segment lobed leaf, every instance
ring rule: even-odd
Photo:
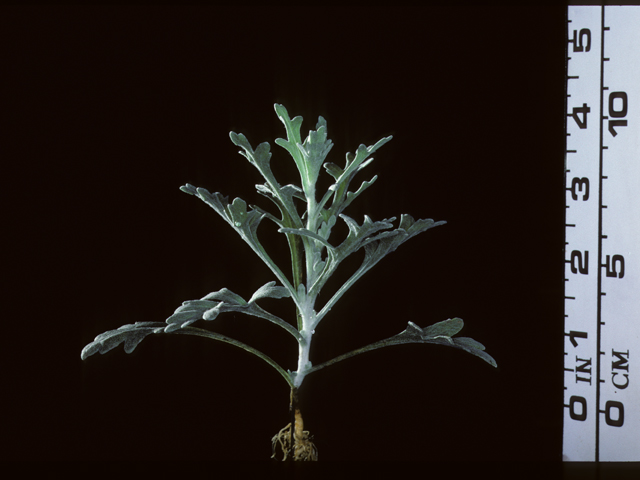
[[[306,174],[303,180],[303,189],[310,194],[315,188],[319,172],[324,160],[333,146],[332,141],[327,139],[327,131],[326,122],[324,118],[320,116],[316,127],[316,131],[310,131],[303,144],[297,143],[298,149],[302,155],[305,165]]]
[[[267,182],[275,187],[278,187],[278,183],[270,168],[270,160],[271,156],[269,143],[267,142],[260,143],[255,150],[252,147],[246,137],[242,134],[238,134],[234,132],[230,132],[230,140],[236,145],[241,147],[244,151],[238,152],[242,155],[253,165],[258,169],[261,174],[267,181]]]
[[[372,146],[366,147],[363,143],[358,147],[355,156],[349,152],[346,155],[346,164],[344,170],[332,163],[326,163],[324,166],[327,171],[336,181],[329,190],[333,195],[333,200],[330,209],[331,214],[337,215],[341,213],[351,202],[357,196],[366,188],[375,181],[375,178],[363,185],[356,193],[348,192],[349,185],[354,176],[363,168],[370,164],[373,159],[367,157],[383,145],[392,139],[392,135],[381,139]],[[323,206],[328,198],[326,194],[321,203]]]
[[[456,338],[452,337],[461,330],[464,324],[462,319],[456,317],[424,328],[421,328],[409,320],[407,328],[404,331],[397,335],[388,339],[390,344],[415,343],[436,343],[461,349],[479,357],[496,368],[497,366],[495,360],[483,350],[486,348],[480,343],[468,337]]]
[[[435,324],[428,327],[422,328],[410,321],[406,329],[399,334],[344,354],[326,362],[312,367],[307,373],[308,374],[353,356],[383,347],[395,345],[415,343],[428,343],[445,345],[464,350],[482,359],[491,365],[497,367],[495,360],[483,350],[486,348],[480,343],[470,338],[466,337],[456,338],[451,336],[460,331],[463,326],[463,321],[459,318],[453,318]]]
[[[166,325],[160,322],[138,322],[134,324],[124,325],[115,330],[105,332],[95,337],[94,341],[85,346],[81,353],[82,361],[96,353],[104,354],[121,344],[124,343],[124,348],[126,353],[131,353],[144,338],[153,333],[161,333]]]
[[[307,169],[298,146],[301,142],[300,131],[301,125],[303,120],[301,116],[290,119],[289,115],[285,107],[279,104],[275,104],[274,107],[277,115],[285,127],[287,135],[287,140],[280,138],[275,140],[276,144],[286,149],[290,154],[292,156],[302,178],[307,178]]]
[[[265,311],[255,303],[258,299],[267,298],[282,298],[291,296],[289,290],[281,286],[276,286],[274,280],[257,289],[248,302],[238,295],[226,288],[210,293],[201,299],[184,302],[166,321],[164,333],[170,333],[187,327],[199,320],[212,321],[221,313],[228,312],[237,312],[266,319],[282,327],[298,339],[300,333],[292,326],[280,318]]]
[[[288,297],[290,296],[290,292],[284,287],[280,286],[275,286],[275,282],[271,281],[261,287],[254,293],[249,301],[250,304],[261,298],[276,298],[276,299]]]
[[[356,251],[368,243],[367,239],[375,233],[385,229],[393,228],[393,222],[395,217],[374,222],[366,214],[362,225],[358,225],[356,221],[344,214],[340,214],[340,216],[347,225],[349,229],[349,233],[347,237],[336,249],[335,257],[338,262],[345,258],[352,253]]]

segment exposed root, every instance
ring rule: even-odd
[[[278,445],[283,455],[282,461],[285,461],[290,455],[294,461],[318,461],[318,455],[317,449],[311,440],[312,437],[308,431],[304,431],[300,411],[296,409],[295,416],[296,421],[293,436],[294,444],[292,449],[291,442],[292,435],[290,423],[282,429],[272,439],[272,458],[276,458]]]

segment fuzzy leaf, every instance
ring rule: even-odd
[[[495,360],[483,350],[486,348],[478,342],[470,338],[465,337],[459,338],[451,338],[461,330],[464,324],[461,318],[454,318],[423,328],[421,328],[411,321],[402,333],[388,339],[388,344],[417,343],[434,343],[448,346],[452,346],[466,351],[481,358],[492,366],[497,367]]]
[[[276,298],[276,299],[288,297],[290,296],[290,292],[285,288],[281,286],[275,286],[276,281],[271,281],[266,284],[258,289],[253,295],[249,301],[250,304],[261,298]]]
[[[237,306],[247,305],[247,302],[240,296],[234,293],[226,288],[224,288],[216,292],[211,292],[201,299],[201,301],[209,301],[213,300],[227,303],[233,305],[239,305]]]
[[[84,360],[90,356],[98,352],[104,354],[121,344],[124,343],[124,348],[126,353],[131,353],[144,338],[150,334],[162,332],[165,324],[158,322],[138,322],[134,324],[124,325],[115,330],[108,331],[101,334],[96,337],[93,342],[84,347],[81,353],[81,358]]]
[[[302,228],[302,224],[293,200],[294,197],[302,200],[306,202],[306,198],[299,187],[291,184],[279,187],[275,190],[271,188],[268,184],[261,184],[255,186],[258,192],[273,201],[281,212],[282,218],[278,220],[267,214],[276,224],[282,227],[291,225],[292,224]]]
[[[351,201],[373,182],[375,178],[369,181],[367,185],[363,184],[359,190],[349,198],[348,191],[349,184],[353,178],[361,169],[370,164],[373,159],[368,159],[368,156],[372,154],[383,145],[392,139],[392,135],[383,138],[372,146],[367,147],[362,143],[358,148],[355,156],[349,152],[346,155],[346,164],[344,170],[331,163],[325,164],[325,168],[329,174],[335,178],[337,182],[329,188],[333,195],[333,201],[330,210],[331,214],[337,215],[341,213]],[[326,194],[321,203],[323,206],[327,199]]]
[[[393,228],[394,217],[380,221],[373,222],[366,214],[364,218],[363,224],[359,226],[353,219],[340,213],[340,217],[345,221],[349,229],[349,233],[347,237],[336,249],[335,256],[337,263],[352,253],[356,251],[367,243],[366,239],[378,231],[386,229]]]
[[[195,188],[188,183],[183,190],[189,193],[195,191],[195,195],[210,206],[226,221],[233,227],[258,256],[271,270],[279,281],[292,292],[294,291],[287,278],[269,256],[259,241],[257,235],[257,229],[262,219],[266,216],[266,212],[254,209],[247,211],[247,206],[245,201],[239,198],[234,199],[230,206],[228,199],[217,192],[212,194],[207,190],[203,188]]]
[[[388,346],[404,344],[419,343],[427,343],[443,345],[461,349],[481,358],[492,366],[497,367],[495,360],[484,351],[485,347],[477,341],[467,337],[455,338],[449,335],[459,332],[463,325],[463,321],[458,318],[452,318],[432,325],[423,329],[414,323],[409,321],[406,329],[401,333],[383,340],[376,342],[336,357],[326,362],[314,366],[306,373],[308,374],[343,360],[365,352]]]
[[[124,342],[126,353],[131,353],[143,338],[153,333],[163,333],[165,324],[156,322],[139,322],[131,325],[125,325],[116,330],[106,332],[97,336],[95,340],[84,348],[81,354],[83,360],[98,352],[102,354],[106,353],[120,344]],[[220,334],[197,328],[191,327],[186,327],[172,333],[181,334],[193,335],[216,340],[231,344],[241,348],[259,357],[277,370],[288,384],[293,388],[293,381],[292,376],[273,360],[263,353],[250,346],[236,340]]]
[[[237,312],[266,319],[282,327],[298,339],[300,334],[292,325],[262,309],[255,302],[262,298],[282,298],[291,296],[289,290],[281,286],[276,286],[274,280],[262,286],[256,291],[248,302],[238,295],[226,288],[208,294],[200,300],[194,300],[185,302],[166,320],[165,333],[171,333],[187,327],[199,320],[212,321],[221,313],[228,312]]]
[[[253,165],[258,169],[261,174],[267,181],[270,184],[277,188],[278,184],[270,168],[270,159],[272,154],[270,152],[270,146],[268,142],[264,142],[258,145],[254,151],[246,137],[242,134],[238,134],[234,132],[230,132],[230,140],[236,145],[241,147],[244,151],[238,152],[242,155]]]
[[[276,144],[286,149],[290,154],[292,156],[302,178],[306,178],[307,174],[306,166],[304,162],[303,157],[298,147],[301,142],[300,131],[301,125],[303,120],[301,116],[290,119],[289,115],[285,107],[279,104],[275,104],[274,107],[278,117],[284,125],[287,133],[287,140],[280,138],[275,140]]]
[[[308,192],[315,187],[320,169],[324,160],[333,146],[332,141],[327,139],[327,132],[326,121],[320,116],[316,127],[316,131],[310,131],[303,144],[298,143],[297,146],[304,160],[306,168],[306,174],[303,180],[303,189]]]
[[[458,333],[463,327],[464,323],[462,319],[456,317],[456,318],[446,320],[427,327],[422,330],[422,335],[427,337],[431,337],[435,338],[443,336],[447,337],[451,337]]]
[[[336,180],[338,180],[343,173],[345,171],[337,165],[333,163],[329,162],[326,162],[323,166],[332,177]]]

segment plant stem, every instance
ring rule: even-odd
[[[298,405],[298,396],[297,398],[298,389],[292,386],[290,396],[290,421],[291,425],[290,438],[290,445],[293,450],[295,443],[295,432],[297,425],[297,419],[300,415],[300,411]]]
[[[303,281],[303,251],[302,240],[299,235],[287,234],[287,237],[291,254],[292,266],[293,288],[296,292],[298,287]],[[297,326],[299,332],[302,328],[302,318],[299,307],[296,305]]]

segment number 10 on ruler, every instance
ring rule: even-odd
[[[564,378],[563,458],[568,461],[640,461],[640,26],[640,7],[622,6],[569,6],[567,20],[567,81],[566,164]]]

